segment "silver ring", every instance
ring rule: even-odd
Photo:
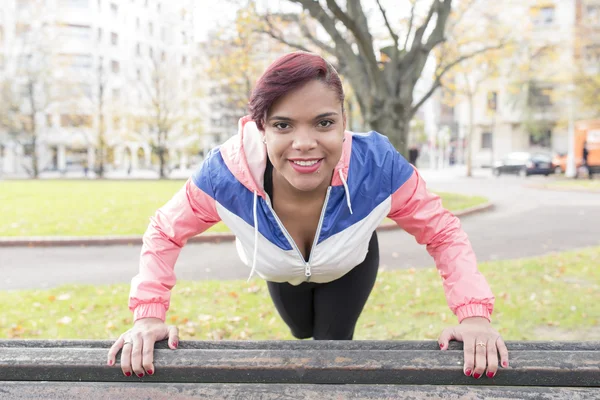
[[[132,341],[125,341],[123,344],[124,347],[126,344],[132,344]]]
[[[482,342],[478,342],[477,345],[478,346],[486,347],[487,346],[486,343]]]

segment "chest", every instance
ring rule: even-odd
[[[286,231],[288,232],[300,252],[306,261],[308,261],[313,244],[319,225],[323,204],[323,202],[314,202],[309,204],[294,204],[290,203],[278,204],[274,203],[274,210]]]

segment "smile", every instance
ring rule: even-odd
[[[294,160],[293,163],[294,163],[301,166],[310,166],[314,165],[320,161],[320,160],[301,161],[297,160],[299,161]]]

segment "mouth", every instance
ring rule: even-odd
[[[306,174],[307,173],[313,173],[317,171],[320,167],[324,158],[318,159],[293,159],[295,160],[290,159],[289,162],[293,169],[300,173]]]

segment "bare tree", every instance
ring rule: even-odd
[[[426,63],[435,49],[445,42],[448,20],[452,10],[452,0],[433,0],[421,19],[422,2],[411,0],[411,14],[404,29],[395,28],[380,0],[376,0],[377,7],[389,36],[388,41],[390,45],[377,51],[373,34],[370,28],[366,10],[360,0],[346,0],[344,9],[334,0],[319,1],[311,0],[287,0],[302,6],[303,10],[324,29],[331,39],[326,43],[308,30],[302,15],[297,18],[308,44],[293,42],[267,22],[273,19],[267,16],[264,31],[271,36],[292,47],[304,50],[315,48],[337,59],[337,66],[351,83],[364,119],[369,127],[387,135],[399,151],[405,155],[410,121],[417,111],[441,84],[442,77],[460,62],[497,46],[484,44],[454,58],[439,60],[431,85],[420,97],[415,98],[415,88],[424,71]]]
[[[174,134],[185,135],[186,115],[182,107],[183,101],[180,78],[180,69],[176,62],[169,62],[166,57],[156,54],[151,56],[149,62],[148,75],[140,80],[140,87],[143,99],[144,116],[142,119],[147,131],[148,140],[152,149],[152,153],[158,157],[159,163],[159,175],[162,180],[167,176],[166,170],[169,154],[169,144]]]
[[[25,147],[27,155],[31,156],[31,164],[21,164],[31,177],[35,178],[39,177],[40,167],[38,147],[42,129],[39,122],[42,117],[46,115],[53,103],[58,100],[54,86],[58,80],[52,70],[53,60],[53,54],[50,44],[48,26],[44,25],[39,20],[35,20],[32,24],[21,28],[18,45],[9,50],[10,57],[5,61],[5,68],[2,80],[2,89],[0,93],[0,124],[13,140]]]

